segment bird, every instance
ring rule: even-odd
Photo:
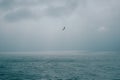
[[[65,29],[65,25],[62,30],[64,31]]]

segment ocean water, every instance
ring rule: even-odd
[[[118,52],[88,52],[70,51],[61,51],[59,52],[12,52],[14,53],[10,52],[4,53],[6,52],[0,52],[0,80],[120,80],[120,53]]]

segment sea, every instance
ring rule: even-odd
[[[0,52],[0,80],[120,80],[120,52],[110,51],[42,51],[38,52]]]

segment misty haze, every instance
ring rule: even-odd
[[[0,0],[0,80],[120,80],[120,62],[119,64],[120,58],[120,0]]]

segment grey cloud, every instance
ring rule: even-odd
[[[51,4],[47,10],[46,9],[46,14],[49,16],[53,17],[57,17],[66,16],[71,14],[75,11],[79,4],[77,3],[79,3],[78,0],[74,1],[76,0],[68,0],[64,1],[60,1],[63,2],[60,4],[65,4],[63,6],[59,6],[55,5],[57,6],[52,5]],[[58,3],[59,5],[59,0]]]
[[[86,13],[87,13],[86,17],[87,15],[86,20],[88,21],[88,25],[92,24],[92,27],[94,23],[95,26],[101,26],[102,25],[109,26],[109,27],[113,25],[115,26],[116,24],[119,25],[120,25],[118,22],[120,18],[119,15],[120,17],[120,7],[119,9],[120,5],[120,4],[118,0],[108,0],[110,1],[106,0],[99,0],[101,1],[97,0],[90,0],[92,1],[88,1],[87,5],[87,9],[88,9]]]
[[[25,19],[30,19],[32,17],[32,13],[28,10],[24,9],[20,10],[19,10],[11,12],[6,15],[5,14],[5,18],[4,16],[5,20],[10,21],[10,22],[13,21],[17,21]]]
[[[72,0],[50,0],[52,1],[46,0],[39,0],[31,1],[33,0],[27,1],[29,0],[25,1],[24,0],[18,1],[14,1],[14,0],[11,2],[10,2],[6,0],[5,0],[6,2],[7,7],[8,6],[10,6],[13,8],[9,10],[10,12],[6,14],[4,18],[6,19],[4,20],[11,21],[18,21],[23,19],[23,20],[31,17],[31,19],[34,18],[40,18],[45,16],[56,17],[54,18],[59,18],[63,16],[64,17],[69,15],[73,13],[77,8],[79,4],[78,5],[79,1],[80,0],[74,0],[76,1]],[[39,10],[39,8],[37,9],[37,13],[36,12],[35,13],[33,8],[33,12],[31,9],[32,8],[36,7],[34,6],[40,6],[38,7],[46,6],[48,7],[46,8],[42,11]],[[5,3],[3,0],[1,3],[2,5],[5,4]],[[17,8],[19,9],[15,10],[13,9],[17,7]],[[57,5],[61,4],[60,5],[60,6]],[[37,15],[35,14],[39,14]]]
[[[14,5],[14,0],[1,0],[0,3],[0,9],[5,10],[7,10],[13,7]]]
[[[14,0],[14,2],[12,3],[8,1],[9,4],[5,5],[7,6],[2,5],[8,9],[7,5],[12,7],[10,11],[5,13],[4,19],[5,20],[1,19],[0,20],[4,22],[3,24],[7,24],[1,26],[1,23],[0,25],[2,29],[4,30],[0,29],[1,34],[0,39],[1,37],[0,46],[0,50],[8,50],[6,49],[12,50],[10,49],[15,50],[15,49],[20,50],[24,50],[24,49],[28,50],[43,49],[41,48],[48,49],[74,49],[95,50],[99,49],[100,50],[120,50],[120,36],[119,38],[120,32],[120,22],[119,24],[120,18],[120,1],[118,0]],[[13,24],[6,22],[9,21],[21,21],[19,20],[23,20],[23,25],[22,22],[18,22]],[[65,31],[61,33],[61,28],[63,25],[67,25]],[[105,27],[106,31],[98,31],[99,27],[100,29],[101,27]],[[30,21],[30,19],[36,18],[34,17],[40,18],[35,20]],[[6,34],[7,32],[12,33],[12,32],[15,34],[8,35],[10,34]],[[10,28],[4,27],[7,25],[11,26],[10,27]],[[17,7],[17,11],[13,9]],[[14,29],[11,29],[12,25]],[[16,33],[19,32],[19,35]],[[41,10],[39,9],[44,8]],[[10,4],[15,4],[13,5]],[[10,38],[7,37],[9,36]]]
[[[5,10],[13,9],[13,8],[26,6],[30,6],[38,4],[38,1],[40,0],[1,0],[0,3],[0,9]]]

